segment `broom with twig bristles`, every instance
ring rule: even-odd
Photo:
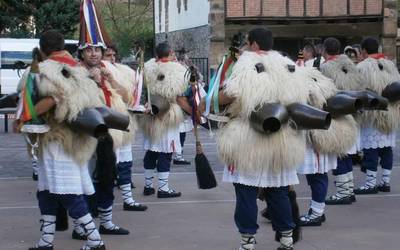
[[[213,188],[217,186],[217,182],[214,174],[209,162],[207,158],[204,154],[202,146],[199,139],[199,135],[197,126],[200,122],[200,116],[198,115],[198,111],[197,107],[201,99],[199,90],[200,86],[199,87],[197,82],[198,74],[195,67],[191,66],[189,69],[190,73],[190,77],[189,84],[190,82],[193,97],[192,114],[192,119],[194,127],[194,133],[196,141],[196,149],[195,164],[198,187],[201,189],[209,189]]]

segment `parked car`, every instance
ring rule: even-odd
[[[0,95],[8,94],[16,92],[17,87],[20,79],[24,71],[30,64],[32,60],[32,51],[34,47],[39,47],[39,39],[22,39],[4,38],[0,38]],[[75,53],[77,49],[78,40],[66,40],[65,42],[66,48],[71,54]]]

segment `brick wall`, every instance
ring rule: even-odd
[[[347,13],[347,0],[337,0],[333,1],[325,0],[323,4],[323,15],[326,16],[339,16],[346,15]]]
[[[367,14],[378,14],[382,13],[382,1],[372,0],[367,0]]]
[[[263,11],[262,15],[265,16],[270,16],[274,17],[279,16],[286,16],[286,1],[278,0],[264,0],[263,3]],[[229,0],[227,0],[228,2],[229,4]],[[253,0],[251,1],[255,1],[257,0]]]
[[[320,0],[306,0],[307,11],[306,14],[308,16],[319,16],[320,14]]]
[[[350,14],[353,15],[362,15],[364,12],[364,7],[365,9],[364,2],[366,1],[362,0],[350,0]]]
[[[230,17],[238,17],[243,16],[243,0],[226,0],[227,2],[227,6],[226,15]]]
[[[348,15],[348,2],[349,6],[350,15],[378,15],[382,14],[382,0],[301,0],[225,0],[227,9],[226,12],[227,17],[256,17],[261,15],[263,17],[284,17],[288,16],[297,17],[301,17],[305,15],[308,17],[313,17],[320,16],[321,3],[322,5],[322,16],[330,17],[339,16],[344,16]],[[304,11],[304,6],[306,6],[306,11]],[[287,5],[289,6],[287,14]],[[367,6],[363,6],[365,2]]]
[[[303,16],[304,14],[304,0],[289,0],[289,15],[292,16]],[[284,2],[283,0],[282,2]]]

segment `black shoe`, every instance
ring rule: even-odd
[[[350,198],[352,202],[356,202],[356,197],[353,193],[350,197]]]
[[[136,187],[132,181],[131,184],[131,189],[135,189]]]
[[[158,190],[157,195],[158,198],[172,198],[179,197],[181,196],[181,192],[176,192],[176,191],[171,189],[170,191],[166,191]]]
[[[352,199],[351,196],[347,196],[345,197],[339,198],[334,195],[329,197],[325,200],[325,204],[328,205],[348,205],[352,203]]]
[[[72,239],[79,240],[87,240],[87,236],[86,235],[82,235],[78,234],[74,229],[72,232]]]
[[[324,213],[321,217],[321,222],[325,222],[326,221],[326,217]]]
[[[321,218],[321,222],[325,222],[326,221],[326,217],[325,214],[322,214]],[[312,209],[310,208],[308,212],[308,215],[311,215],[312,213]]]
[[[101,225],[99,228],[99,232],[100,234],[111,235],[128,235],[129,233],[129,231],[123,228],[119,227],[117,227],[113,229],[107,229],[105,228]]]
[[[137,203],[133,205],[131,205],[124,203],[123,206],[123,210],[128,211],[146,211],[148,207],[144,205]]]
[[[287,247],[281,246],[276,249],[278,250],[294,250],[294,248],[292,247]]]
[[[33,181],[38,181],[38,174],[32,173],[32,177]]]
[[[390,185],[387,183],[383,183],[377,186],[378,191],[383,192],[390,192],[391,190]]]
[[[265,209],[261,211],[261,216],[270,221],[271,221],[271,216],[269,211],[268,208],[265,208]]]
[[[178,165],[189,165],[192,163],[183,159],[181,160],[174,159],[173,162],[173,164]]]
[[[155,194],[155,190],[154,188],[150,188],[144,187],[143,194],[145,196],[147,196]]]
[[[326,218],[324,214],[318,217],[311,219],[310,216],[312,213],[313,212],[310,208],[308,214],[301,216],[299,222],[299,226],[303,227],[312,226],[321,226],[323,221],[324,223],[326,220]]]
[[[375,185],[375,187],[361,188],[356,189],[355,188],[354,193],[359,195],[368,194],[376,194],[378,193],[378,189]]]
[[[90,250],[106,250],[106,249],[105,245],[101,245],[101,246],[94,247],[90,247]],[[79,249],[82,250],[83,250],[83,248]]]
[[[32,247],[27,250],[52,250],[55,248],[52,246],[43,246],[41,247]]]

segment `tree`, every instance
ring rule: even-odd
[[[79,6],[80,0],[0,0],[0,33],[2,36],[15,37],[38,37],[43,32],[50,29],[56,29],[63,33],[67,37],[71,37],[77,29],[79,21]]]
[[[36,36],[40,36],[41,33],[47,30],[51,29],[55,29],[61,32],[67,38],[71,38],[74,34],[78,27],[79,19],[79,11],[80,1],[78,0],[33,0],[33,5],[36,7],[33,12],[33,17],[35,22]]]
[[[119,54],[123,57],[129,55],[134,45],[135,41],[140,41],[145,42],[147,49],[152,49],[153,43],[153,9],[152,11],[153,4],[153,0],[139,1],[133,1],[123,2],[112,0],[105,0],[101,2],[99,1],[97,5],[98,9],[100,10],[106,26],[106,28],[112,40],[119,50]]]
[[[27,0],[0,0],[0,34],[4,34],[10,36],[18,37],[31,36],[32,32],[30,29],[30,23],[31,9]]]

